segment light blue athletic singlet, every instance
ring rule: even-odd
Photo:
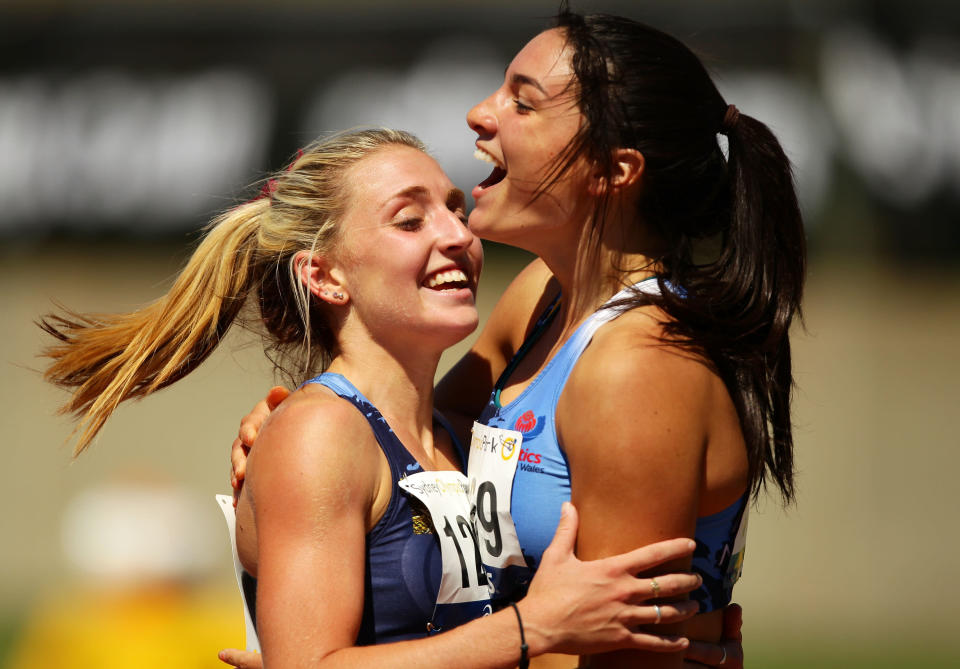
[[[570,472],[565,454],[558,440],[555,417],[557,403],[572,369],[599,327],[621,314],[616,308],[601,308],[584,322],[518,397],[505,406],[500,406],[499,393],[511,371],[548,324],[557,307],[557,299],[546,311],[499,381],[478,421],[489,426],[515,430],[524,435],[513,484],[510,510],[527,568],[509,566],[495,580],[498,584],[495,596],[499,604],[520,599],[559,523],[561,503],[570,499]],[[725,607],[731,600],[732,588],[742,569],[743,547],[734,555],[734,545],[745,529],[747,499],[745,495],[720,513],[697,519],[695,538],[697,544],[692,568],[704,578],[703,586],[690,596],[701,603],[701,612]],[[608,304],[630,297],[632,289],[654,294],[659,291],[655,277],[613,296]]]

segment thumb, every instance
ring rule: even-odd
[[[283,386],[273,386],[268,392],[266,399],[268,408],[272,411],[277,408],[282,401],[288,397],[291,393],[289,389]]]
[[[575,548],[579,524],[579,517],[576,508],[569,502],[564,502],[561,508],[561,517],[556,530],[550,544],[545,551],[545,557],[548,551],[551,555],[555,553],[572,555]]]

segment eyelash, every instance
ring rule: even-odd
[[[409,217],[396,222],[393,225],[399,229],[405,231],[414,232],[420,229],[423,224],[423,217]],[[451,213],[454,213],[465,227],[468,227],[468,217],[463,209],[459,208],[455,210],[451,210]]]
[[[513,98],[513,102],[515,106],[518,113],[522,114],[526,114],[535,110],[533,108],[523,103],[517,98]]]
[[[422,225],[422,219],[418,217],[413,217],[411,218],[403,219],[395,224],[397,228],[406,231],[417,231]]]

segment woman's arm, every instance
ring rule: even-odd
[[[585,560],[613,554],[670,536],[693,537],[704,470],[706,439],[705,405],[710,372],[696,358],[659,342],[657,321],[642,312],[630,312],[599,331],[574,368],[556,409],[559,437],[569,459],[573,501],[582,514],[583,524],[578,542],[578,555]],[[681,667],[682,655],[658,656],[642,653],[619,653],[591,658],[591,667],[643,666],[648,667]],[[689,559],[668,564],[670,570],[689,568]],[[682,627],[659,626],[655,629],[682,633]]]
[[[385,462],[366,422],[353,407],[327,395],[298,393],[269,417],[257,439],[261,447],[250,454],[248,480],[238,510],[238,522],[244,517],[248,500],[256,527],[256,565],[245,565],[257,578],[257,628],[267,666],[315,666],[338,649],[352,644],[358,632],[363,610],[365,550],[366,534],[378,496]],[[245,539],[238,530],[238,545]]]

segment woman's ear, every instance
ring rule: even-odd
[[[293,261],[296,274],[299,279],[315,297],[330,304],[337,305],[344,305],[350,300],[340,270],[325,257],[319,254],[306,251],[299,251],[294,256]]]
[[[603,176],[597,169],[592,176],[589,188],[590,194],[596,196],[607,194],[612,194],[616,191],[626,189],[640,182],[645,166],[645,160],[643,154],[635,149],[619,148],[614,150],[611,155],[612,172],[609,177]]]

